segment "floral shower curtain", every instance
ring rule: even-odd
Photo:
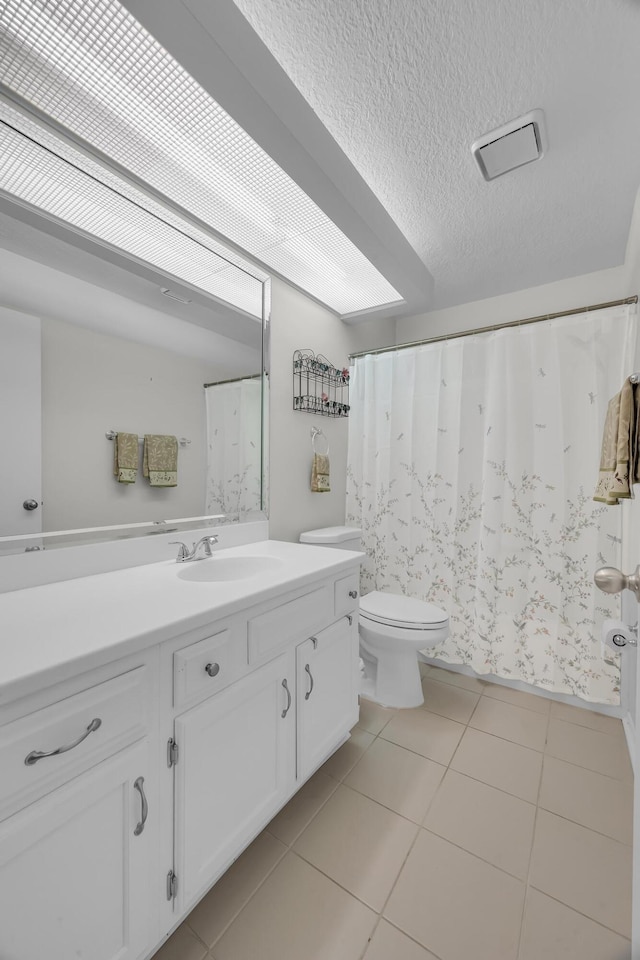
[[[228,521],[235,521],[261,509],[261,454],[262,384],[260,378],[211,385],[205,389],[207,420],[207,468],[205,513],[209,514],[224,513]]]
[[[363,592],[379,589],[430,600],[449,612],[451,636],[429,654],[446,662],[469,665],[478,673],[528,682],[545,689],[605,704],[619,703],[619,662],[604,662],[600,641],[601,619],[619,615],[619,599],[601,594],[593,584],[593,571],[601,564],[620,565],[621,508],[593,503],[606,405],[630,372],[635,344],[635,308],[623,306],[356,359],[352,373],[348,463],[347,522],[362,528],[367,559],[363,567]]]

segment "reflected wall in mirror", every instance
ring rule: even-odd
[[[51,545],[54,532],[225,514],[226,523],[263,517],[266,506],[264,469],[267,459],[261,427],[266,408],[262,372],[262,328],[258,320],[237,328],[245,343],[216,332],[214,310],[209,311],[209,328],[202,326],[203,309],[196,308],[199,323],[185,321],[191,306],[165,304],[157,286],[124,278],[119,290],[116,285],[122,272],[109,266],[90,273],[79,252],[68,250],[69,272],[59,266],[65,252],[57,242],[55,264],[43,262],[49,243],[5,219],[0,252],[3,282],[0,303],[0,424],[4,437],[14,437],[0,467],[0,549],[25,550],[24,534],[31,534],[30,545]],[[135,434],[167,434],[185,441],[178,446],[178,479],[176,487],[153,487],[142,473],[142,442],[134,483],[119,482],[114,473],[114,442],[105,435],[111,431]],[[40,253],[38,261],[25,254],[24,244]],[[26,511],[23,502],[34,499],[39,508]],[[6,537],[22,537],[17,543]]]

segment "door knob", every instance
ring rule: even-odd
[[[613,594],[621,592],[625,588],[630,590],[640,597],[640,566],[637,566],[634,574],[626,575],[616,568],[612,567],[604,567],[597,570],[594,576],[594,580],[599,589],[606,593]]]
[[[31,498],[27,499],[23,502],[23,508],[28,511],[32,511],[37,509],[39,505],[37,500]]]

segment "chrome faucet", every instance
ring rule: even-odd
[[[212,545],[217,544],[219,537],[216,535],[202,537],[197,543],[194,543],[191,550],[182,542],[170,542],[170,545],[179,545],[179,550],[176,559],[178,563],[186,562],[213,556]],[[198,552],[201,545],[203,548],[202,555],[198,557]]]

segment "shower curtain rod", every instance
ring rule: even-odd
[[[465,337],[474,334],[484,333],[506,328],[520,326],[572,315],[617,306],[638,303],[638,294],[627,298],[616,300],[518,320],[433,337],[405,343],[367,350],[349,354],[350,360],[365,356],[397,351],[422,345]]]
[[[203,384],[203,387],[206,388],[213,386],[226,384],[248,380],[260,379],[262,377],[262,373],[253,375],[249,375],[213,382]]]

